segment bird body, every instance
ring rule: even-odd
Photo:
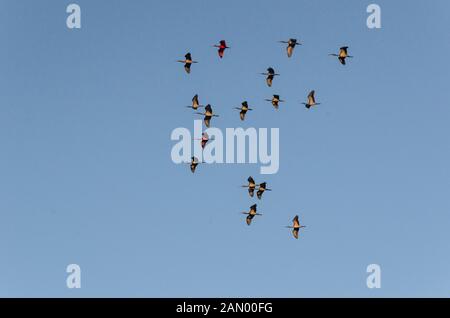
[[[279,107],[279,103],[281,102],[284,102],[284,100],[281,100],[279,95],[273,95],[272,99],[267,99],[265,100],[271,102],[273,107],[276,109],[280,108]]]
[[[191,69],[191,65],[195,63],[199,63],[197,61],[193,61],[192,58],[191,53],[187,53],[184,60],[178,60],[177,62],[183,63],[185,64],[184,66],[186,73],[190,74]]]
[[[346,58],[353,58],[353,56],[348,55],[348,46],[344,46],[339,49],[339,53],[338,54],[334,54],[334,53],[328,55],[338,57],[338,59],[342,65],[346,65]]]
[[[205,112],[203,113],[198,113],[196,114],[204,115],[204,122],[206,127],[210,127],[210,122],[213,116],[214,117],[220,117],[217,115],[213,114],[213,112],[212,108],[210,104],[209,104],[205,106]]]
[[[204,106],[199,104],[198,94],[196,94],[192,99],[192,105],[190,106],[185,106],[188,108],[192,108],[190,109],[196,110],[200,107],[202,107]]]
[[[279,76],[281,74],[275,73],[275,70],[271,67],[269,67],[266,73],[261,73],[261,74],[266,76],[266,82],[269,87],[271,87],[272,86],[273,80],[275,76]]]
[[[260,199],[262,198],[262,194],[266,191],[271,191],[271,189],[267,189],[267,184],[268,183],[264,182],[260,184],[259,183],[259,188],[257,192],[257,196],[259,200]]]
[[[307,226],[300,225],[299,218],[297,214],[292,221],[293,222],[293,226],[288,226],[286,227],[292,229],[292,232],[295,239],[298,239],[299,235],[299,231],[301,228],[305,228]]]
[[[259,213],[257,213],[257,204],[255,204],[250,207],[250,211],[248,212],[242,212],[242,214],[246,214],[247,215],[246,220],[247,225],[251,225],[251,223],[254,217],[258,215],[259,216],[263,215]]]
[[[254,196],[254,191],[257,185],[252,177],[251,176],[246,180],[248,181],[248,185],[244,185],[241,187],[248,188],[248,192],[251,198],[252,197]]]
[[[209,140],[209,137],[207,133],[205,131],[202,135],[201,141],[201,145],[202,149],[204,149],[206,145]]]
[[[287,52],[287,56],[290,58],[292,55],[294,50],[297,45],[301,45],[301,43],[297,41],[297,39],[292,38],[287,41],[280,41],[278,42],[287,44],[286,50]]]
[[[192,173],[195,173],[195,171],[199,163],[197,158],[195,157],[191,157],[191,159],[190,168]]]
[[[308,95],[306,103],[302,103],[306,106],[305,107],[309,109],[310,108],[313,106],[320,105],[320,103],[316,103],[315,98],[315,92],[313,89]]]
[[[234,109],[240,110],[240,118],[242,121],[245,120],[245,116],[247,112],[253,110],[252,108],[249,108],[247,101],[243,101],[245,102],[242,102],[241,107],[237,107]]]
[[[215,45],[213,46],[218,48],[218,54],[221,59],[222,59],[224,55],[225,49],[230,48],[227,45],[225,40],[221,40],[219,45]]]

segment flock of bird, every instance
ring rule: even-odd
[[[212,117],[219,117],[219,115],[215,114],[210,104],[204,105],[200,104],[197,93],[192,99],[192,104],[186,107],[193,109],[195,114],[204,116],[203,121],[206,127],[210,127]],[[261,200],[264,192],[273,190],[267,188],[267,183],[263,182],[257,185],[255,181],[251,176],[247,180],[249,184],[241,186],[247,188],[250,197],[254,197],[254,193],[257,187],[257,198]],[[337,57],[339,62],[343,65],[346,65],[346,58],[354,58],[348,54],[348,46],[344,46],[339,49],[339,54],[331,53],[329,56]],[[292,229],[293,238],[298,239],[300,229],[306,227],[300,224],[299,217],[297,214],[292,221],[292,226],[286,226],[286,228]],[[287,45],[286,50],[288,58],[292,57],[295,47],[302,44],[296,39],[292,38],[287,41],[278,41]],[[276,76],[281,75],[275,71],[273,67],[268,67],[265,73],[259,73],[266,77],[266,83],[268,87],[271,87]],[[248,212],[241,212],[246,215],[246,224],[250,226],[255,216],[262,216],[262,214],[257,212],[257,204],[253,204],[250,208]],[[199,62],[194,60],[193,61],[191,53],[187,53],[184,60],[176,61],[184,64],[184,68],[187,74],[191,73],[191,65]],[[247,112],[253,110],[249,106],[247,101],[243,101],[240,107],[233,108],[239,111],[240,120],[244,121],[246,117]],[[302,103],[308,109],[321,104],[316,102],[315,95],[315,90],[311,90],[308,95],[306,102]],[[213,45],[218,49],[218,53],[220,60],[224,57],[226,49],[230,49],[225,40],[221,40],[218,45]],[[275,95],[270,99],[265,100],[270,102],[277,111],[280,103],[284,102],[279,95]],[[192,173],[195,173],[197,167],[200,163],[194,155],[191,157],[190,168]],[[204,149],[209,140],[211,140],[205,131],[200,140],[202,149]],[[204,112],[198,112],[198,108],[204,108]]]

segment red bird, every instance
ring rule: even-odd
[[[221,40],[219,45],[215,45],[213,46],[219,48],[218,51],[219,57],[222,58],[223,58],[225,49],[229,48],[231,47],[228,47],[225,40]]]

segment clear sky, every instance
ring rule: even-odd
[[[69,30],[66,26],[66,0],[0,0],[0,296],[212,297],[411,296],[450,296],[450,152],[449,27],[450,5],[449,1],[175,1],[76,0],[82,10],[82,30]],[[222,116],[213,120],[215,127],[280,128],[280,171],[273,175],[259,175],[259,165],[203,165],[192,175],[187,165],[175,165],[170,159],[172,129],[179,127],[193,128],[193,114],[186,106],[196,92]],[[250,174],[259,182],[266,181],[273,191],[264,195],[263,200],[251,199],[241,186]],[[382,8],[382,29],[373,31],[366,27],[366,6],[374,2]],[[82,289],[70,290],[66,287],[66,265],[74,263],[82,266]],[[366,288],[366,266],[373,263],[381,265],[382,287],[376,290]],[[307,227],[297,242],[286,227],[296,213]],[[345,68],[328,54],[347,44],[353,57]],[[263,214],[249,228],[240,214],[255,202]],[[297,47],[291,60],[286,57],[285,46],[276,41],[297,37],[305,44]],[[243,124],[233,109],[245,99],[255,108]],[[187,76],[178,61],[188,50],[199,62]],[[282,74],[269,89],[261,74],[270,65]],[[308,111],[301,105],[312,88],[322,105]],[[231,48],[220,61],[212,45],[225,38]],[[286,101],[277,113],[265,99],[278,92]]]

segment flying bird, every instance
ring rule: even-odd
[[[209,140],[210,140],[208,135],[205,131],[202,135],[201,141],[201,145],[202,149],[204,149]]]
[[[308,107],[308,109],[313,106],[320,105],[320,103],[316,103],[315,98],[315,91],[313,90],[308,94],[307,98],[307,102],[301,104],[304,104],[307,109]]]
[[[192,108],[190,109],[196,110],[200,107],[202,107],[204,106],[199,104],[198,94],[196,94],[192,99],[192,106],[185,106],[188,108]]]
[[[246,116],[247,111],[250,111],[254,109],[248,107],[248,105],[247,101],[243,101],[245,102],[242,102],[241,107],[235,107],[235,109],[240,110],[240,119],[243,121],[245,118],[245,114]]]
[[[297,214],[292,221],[293,222],[293,226],[286,226],[286,228],[288,228],[292,229],[292,232],[295,239],[298,239],[298,236],[300,228],[304,228],[307,226],[304,226],[300,225],[299,220],[299,218]]]
[[[219,45],[214,45],[214,47],[218,48],[218,54],[220,58],[223,58],[225,49],[229,48],[231,47],[228,47],[225,40],[221,40]]]
[[[284,100],[281,100],[279,95],[273,95],[272,99],[267,99],[265,100],[271,102],[274,108],[277,109],[278,109],[279,105],[280,102],[284,102]]]
[[[287,56],[290,58],[292,56],[294,49],[296,45],[303,45],[295,39],[292,38],[287,41],[280,41],[278,42],[288,44],[286,49],[287,51]]]
[[[248,181],[248,185],[244,185],[241,187],[248,188],[248,192],[251,198],[252,197],[254,196],[254,192],[255,188],[257,185],[252,177],[251,176],[246,180]]]
[[[250,211],[248,212],[242,212],[242,214],[246,214],[247,216],[246,221],[247,225],[250,225],[254,216],[259,215],[257,216],[262,216],[262,214],[258,213],[257,212],[257,204],[255,204],[250,207]]]
[[[202,138],[193,139],[196,140],[200,140],[200,142],[202,149],[204,149],[207,143],[211,140],[212,140],[214,139],[210,139],[207,133],[205,132],[202,133]]]
[[[267,184],[268,183],[264,182],[260,184],[259,183],[259,188],[257,192],[257,196],[259,200],[260,199],[262,198],[262,194],[266,191],[272,191],[271,189],[267,189]]]
[[[209,104],[205,106],[205,112],[203,113],[195,113],[197,114],[204,115],[204,122],[206,127],[210,127],[210,122],[212,117],[220,117],[217,115],[213,114],[213,112],[212,108],[210,104]]]
[[[192,158],[191,156],[191,160],[190,167],[192,173],[195,173],[195,171],[199,163],[197,158],[193,156]]]
[[[345,47],[341,47],[339,51],[339,54],[335,54],[333,53],[328,55],[338,57],[338,59],[342,65],[346,65],[346,58],[353,58],[353,56],[348,55],[348,46],[343,46]]]
[[[275,76],[279,76],[281,74],[275,73],[275,70],[271,67],[269,67],[266,73],[261,73],[261,75],[263,75],[267,76],[266,78],[266,82],[269,87],[273,86],[272,85],[273,80]]]
[[[186,64],[184,65],[185,71],[189,74],[190,74],[191,66],[192,64],[197,63],[198,63],[197,61],[193,61],[191,55],[191,53],[187,53],[185,56],[185,60],[180,60],[176,61],[178,62]]]

